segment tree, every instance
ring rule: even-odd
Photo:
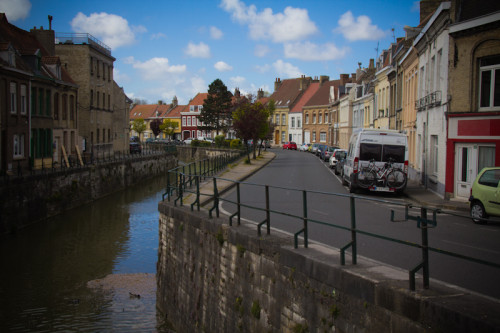
[[[162,125],[162,121],[159,119],[154,119],[154,120],[150,122],[150,128],[152,131],[155,137],[156,138],[161,131],[160,126]]]
[[[132,130],[139,134],[139,140],[141,136],[141,133],[145,131],[146,129],[146,124],[144,120],[145,119],[139,118],[137,119],[135,119],[132,124]]]
[[[241,105],[237,110],[233,112],[233,127],[238,137],[242,138],[247,146],[248,162],[250,162],[250,153],[248,147],[248,140],[253,140],[254,143],[253,148],[253,158],[256,159],[256,145],[259,139],[263,137],[268,130],[268,125],[269,111],[263,104],[259,102],[252,104],[248,102]]]
[[[178,122],[174,121],[170,119],[164,119],[163,123],[160,126],[161,131],[171,139],[172,139],[173,136],[176,130],[179,126]]]
[[[209,86],[207,98],[205,99],[202,110],[198,118],[202,122],[202,126],[198,126],[203,130],[210,131],[215,130],[218,136],[220,131],[226,132],[230,125],[232,116],[231,112],[232,96],[231,92],[229,92],[224,84],[220,79],[215,79]]]

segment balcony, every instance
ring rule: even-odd
[[[415,108],[417,111],[421,111],[434,107],[441,105],[442,99],[441,91],[436,91],[426,96],[415,101]]]

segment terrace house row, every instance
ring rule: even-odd
[[[112,70],[103,68],[102,77],[99,86],[103,86],[102,103],[97,99],[97,106],[82,97],[92,91],[89,83],[76,73],[90,73],[92,54],[102,52],[102,47],[96,48],[87,43],[81,43],[84,55],[80,57],[70,54],[61,41],[56,45],[55,33],[51,28],[52,17],[49,16],[49,29],[32,29],[28,32],[9,23],[5,14],[0,13],[0,84],[1,88],[0,119],[0,172],[5,173],[20,173],[37,168],[48,168],[62,164],[66,165],[70,159],[78,161],[80,157],[90,156],[99,140],[99,133],[102,133],[101,142],[111,143],[109,150],[124,150],[128,145],[128,100],[122,90],[112,79]],[[106,115],[99,117],[88,117],[95,108]],[[107,49],[107,56],[111,67],[113,59]],[[97,142],[91,140],[95,132]],[[81,40],[89,41],[87,34]],[[98,130],[99,124],[108,123]]]

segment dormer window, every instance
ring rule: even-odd
[[[203,105],[199,105],[198,107],[198,111],[200,111],[201,112],[203,108]]]
[[[9,50],[8,53],[8,62],[10,66],[14,67],[16,66],[15,57],[15,52],[13,50]]]
[[[190,112],[194,112],[194,105],[191,105],[190,108]]]

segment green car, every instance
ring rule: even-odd
[[[471,194],[469,199],[470,203],[470,212],[473,222],[482,224],[487,222],[486,219],[490,216],[500,216],[500,189],[499,185],[500,179],[500,167],[486,167],[481,170],[474,182],[471,189]]]

